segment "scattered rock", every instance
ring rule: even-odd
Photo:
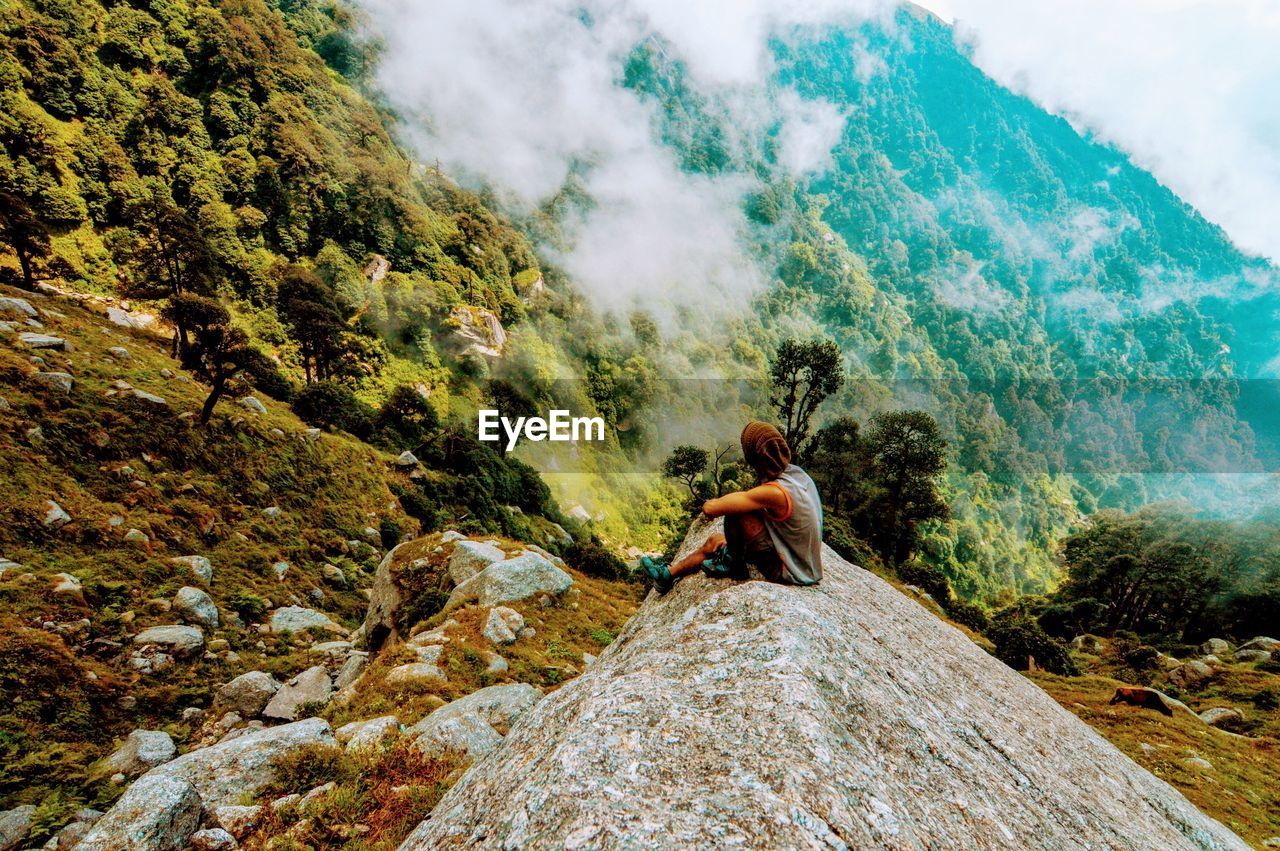
[[[447,678],[443,671],[434,664],[427,662],[418,662],[397,666],[389,671],[385,679],[388,684],[397,685],[446,682]]]
[[[1201,757],[1192,757],[1184,760],[1184,763],[1188,766],[1203,770],[1212,770],[1213,766],[1209,761]]]
[[[1072,649],[1082,652],[1092,654],[1102,653],[1106,646],[1104,640],[1096,636],[1090,635],[1082,635],[1074,638],[1071,642]]]
[[[377,652],[389,639],[393,640],[398,637],[396,619],[401,603],[401,594],[391,570],[397,551],[414,542],[405,542],[394,548],[385,555],[376,569],[373,583],[369,596],[369,605],[363,626],[369,650]]]
[[[36,806],[28,804],[19,806],[12,809],[0,812],[0,851],[10,851],[20,846],[30,831],[33,824],[33,818],[37,810]]]
[[[406,450],[397,457],[395,462],[396,466],[402,468],[411,468],[419,465],[419,461],[415,455],[410,450]]]
[[[334,622],[322,612],[298,606],[278,607],[271,615],[270,628],[273,633],[301,632],[307,630],[323,631],[345,636],[350,633],[347,629]]]
[[[482,605],[491,607],[498,604],[521,601],[539,594],[560,595],[574,585],[571,577],[546,559],[534,553],[525,554],[493,564],[455,588],[448,601],[449,606],[476,600]]]
[[[506,560],[506,555],[502,550],[491,544],[459,539],[455,544],[448,563],[448,571],[456,586],[472,578],[491,565]]]
[[[31,332],[24,332],[19,334],[19,341],[30,348],[39,349],[69,350],[67,340],[54,336]]]
[[[167,407],[168,403],[166,399],[160,396],[140,390],[136,388],[132,390],[132,395],[137,399],[156,406]]]
[[[74,383],[74,378],[69,373],[58,371],[52,371],[48,372],[35,372],[34,379],[50,388],[60,392],[69,393],[73,389]]]
[[[388,715],[367,720],[352,722],[339,727],[334,734],[339,743],[345,745],[348,750],[357,750],[375,746],[385,739],[397,733],[399,729],[399,721],[395,715]]]
[[[119,346],[109,347],[108,351],[111,356],[118,360],[131,360],[131,353],[125,347]]]
[[[133,313],[117,307],[110,307],[107,311],[108,320],[114,324],[123,327],[139,330],[151,327],[155,322],[155,315],[140,313]]]
[[[25,299],[13,297],[0,297],[0,312],[14,314],[24,317],[33,318],[38,318],[38,311]]]
[[[1260,636],[1252,639],[1242,644],[1239,649],[1247,651],[1252,650],[1267,651],[1265,652],[1274,653],[1280,650],[1280,640],[1264,636]]]
[[[290,564],[286,561],[279,561],[272,564],[271,568],[278,580],[283,580],[290,568]]]
[[[332,792],[336,788],[336,784],[331,781],[313,788],[304,794],[299,802],[299,807],[303,809]]]
[[[192,851],[228,851],[237,847],[237,841],[229,832],[221,828],[207,828],[198,831],[190,837],[189,846]]]
[[[104,761],[104,768],[114,773],[118,772],[128,775],[140,774],[156,766],[173,759],[176,754],[176,747],[169,734],[163,731],[139,730],[132,731],[122,745]]]
[[[279,506],[270,506],[262,510],[262,515],[268,519],[275,519],[283,512]]]
[[[58,503],[52,500],[46,500],[46,514],[42,522],[45,527],[56,530],[71,522],[72,518]]]
[[[258,805],[223,805],[212,809],[211,819],[214,824],[231,834],[237,840],[245,838],[255,827],[262,808]]]
[[[1242,649],[1237,651],[1234,655],[1235,660],[1242,662],[1267,662],[1272,658],[1272,654],[1264,650],[1250,649]]]
[[[1195,689],[1212,677],[1214,673],[1213,669],[1207,664],[1199,660],[1193,660],[1184,663],[1170,671],[1168,675],[1169,682],[1181,689]]]
[[[313,718],[288,724],[255,730],[231,740],[192,751],[152,770],[144,778],[162,774],[183,779],[195,785],[207,811],[255,794],[275,780],[275,761],[280,755],[309,745],[322,744],[336,745],[330,726],[324,719]]]
[[[83,593],[80,581],[73,575],[66,573],[58,573],[53,576],[54,583],[52,591],[55,595],[71,597],[83,600]]]
[[[592,519],[590,514],[582,505],[578,504],[570,508],[566,515],[570,518],[581,523],[589,523]]]
[[[518,611],[503,606],[498,606],[491,609],[481,635],[490,642],[503,645],[512,643],[517,640],[521,632],[525,627],[525,621]]]
[[[493,675],[505,673],[509,670],[509,663],[504,657],[496,653],[490,652],[485,653],[487,662],[486,673]]]
[[[1240,710],[1232,707],[1215,707],[1203,711],[1199,716],[1203,722],[1210,726],[1217,727],[1221,726],[1225,723],[1243,720],[1243,715]]]
[[[333,689],[332,682],[324,666],[314,666],[297,675],[280,688],[267,704],[262,713],[264,717],[291,721],[295,719],[300,708],[306,705],[322,705],[328,702],[332,695]]]
[[[235,678],[221,687],[218,692],[217,701],[219,705],[228,707],[245,717],[255,717],[260,714],[282,686],[272,675],[261,670],[248,672]]]
[[[506,333],[497,316],[487,309],[458,305],[451,310],[450,319],[456,326],[453,333],[462,345],[462,354],[476,354],[488,358],[500,358],[507,338]]]
[[[149,536],[144,532],[135,528],[130,528],[124,537],[125,542],[145,544],[149,542]]]
[[[246,396],[238,401],[238,405],[247,410],[259,414],[266,414],[266,408],[256,397],[250,396]]]
[[[1215,655],[1219,657],[1223,657],[1230,652],[1230,644],[1222,638],[1210,638],[1201,645],[1199,649],[1202,654],[1207,655]]]
[[[184,625],[153,626],[133,636],[133,643],[139,645],[152,645],[160,647],[173,656],[184,657],[193,655],[204,647],[204,633],[197,627]]]
[[[455,541],[466,539],[466,535],[456,530],[447,530],[440,536],[441,543],[446,544]]]
[[[437,756],[449,751],[460,752],[473,761],[493,749],[501,740],[504,732],[542,697],[542,692],[531,685],[518,683],[484,688],[444,705],[410,728],[407,732],[415,737],[415,744],[426,753]]]
[[[361,651],[353,651],[347,658],[339,670],[334,683],[335,689],[342,690],[354,684],[364,671],[368,663],[368,653]]]
[[[345,588],[347,584],[346,576],[338,566],[329,563],[322,565],[321,573],[326,582],[338,588]]]
[[[216,606],[207,593],[200,589],[192,586],[184,586],[176,594],[172,602],[172,610],[189,623],[209,629],[216,629],[219,624],[219,614]]]
[[[78,851],[178,851],[187,847],[190,838],[198,827],[201,814],[201,796],[191,781],[179,776],[159,774],[152,771],[133,783],[102,818],[96,823],[77,848]]]

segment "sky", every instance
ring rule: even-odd
[[[1265,0],[920,0],[920,4],[954,24],[960,37],[973,47],[975,62],[992,78],[1127,152],[1130,158],[1224,229],[1240,248],[1280,263],[1280,1]]]

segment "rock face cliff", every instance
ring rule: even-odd
[[[825,550],[826,579],[815,589],[689,577],[663,598],[652,594],[623,633],[588,671],[526,712],[497,750],[475,764],[403,845],[403,850],[460,847],[604,848],[777,847],[800,848],[1248,848],[1236,835],[1200,812],[1170,786],[1146,772],[1029,682],[882,580]],[[685,551],[709,531],[704,527],[690,532]]]

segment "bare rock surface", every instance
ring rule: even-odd
[[[330,725],[323,719],[314,718],[280,726],[265,728],[216,745],[192,751],[150,771],[139,782],[161,775],[179,778],[194,786],[205,809],[212,810],[221,805],[238,803],[242,797],[256,793],[274,779],[273,763],[277,756],[309,744],[336,744]]]
[[[491,564],[468,579],[458,584],[451,594],[447,605],[451,606],[475,600],[481,605],[489,607],[505,603],[518,602],[540,594],[555,596],[564,593],[573,585],[573,580],[568,574],[537,553],[526,552],[521,555]]]
[[[665,596],[652,595],[614,643],[584,673],[525,712],[502,742],[470,768],[401,849],[480,848],[1087,848],[1246,849],[1242,840],[1115,748],[1024,677],[1005,666],[893,586],[824,549],[824,583],[811,589],[692,576]],[[701,541],[711,526],[692,530],[682,553]]]
[[[192,783],[180,777],[157,774],[154,770],[136,781],[94,826],[77,847],[77,851],[176,851],[187,847],[189,839],[198,827],[201,815],[201,799]]]

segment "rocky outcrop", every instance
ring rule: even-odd
[[[452,309],[450,319],[455,327],[453,333],[461,349],[463,354],[475,354],[488,358],[500,358],[507,339],[507,335],[497,315],[487,309],[460,305]]]
[[[320,664],[304,671],[292,678],[277,691],[262,711],[263,717],[291,721],[297,718],[299,711],[306,705],[320,706],[328,702],[333,692],[333,685],[325,667]]]
[[[563,593],[573,586],[573,580],[568,574],[537,553],[527,551],[521,555],[491,564],[457,586],[451,594],[447,605],[452,606],[473,601],[487,607],[524,600],[542,594],[554,596]]]
[[[406,849],[473,848],[704,848],[729,846],[791,848],[1248,848],[1236,835],[1198,811],[1172,787],[1148,773],[1034,685],[882,580],[827,551],[824,583],[811,589],[690,576],[666,596],[651,595],[623,633],[587,671],[528,710],[494,751],[473,765],[402,847]],[[686,541],[684,552],[701,540],[705,528]]]
[[[94,826],[77,847],[77,851],[176,851],[187,847],[189,839],[198,827],[201,815],[201,799],[192,783],[179,777],[151,773],[136,781],[106,814]]]

